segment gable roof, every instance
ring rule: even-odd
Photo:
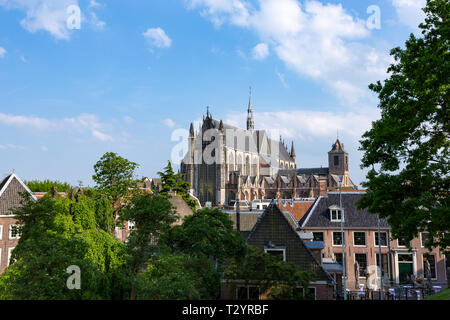
[[[10,209],[20,205],[22,198],[20,194],[22,192],[28,192],[34,200],[37,200],[36,196],[32,193],[30,189],[24,184],[22,180],[13,173],[4,178],[0,185],[0,215],[7,215],[11,214]]]
[[[272,202],[263,213],[251,231],[247,238],[247,242],[251,245],[262,250],[271,242],[278,246],[285,246],[286,261],[291,262],[297,265],[303,270],[309,270],[313,272],[314,276],[314,281],[324,281],[330,284],[335,284],[334,280],[328,272],[323,269],[320,263],[306,246],[297,231],[298,225],[289,212],[282,212],[276,204]]]
[[[339,198],[339,192],[328,192],[327,195],[319,197],[311,208],[299,222],[302,228],[340,228],[341,222],[332,222],[330,218],[330,208],[339,208],[340,201]],[[370,214],[367,209],[362,210],[358,210],[355,203],[365,194],[365,192],[357,191],[352,191],[346,192],[344,191],[341,193],[342,197],[342,207],[344,210],[344,228],[377,228],[378,224],[378,216],[374,214]],[[386,219],[380,219],[380,227],[385,229],[390,228]]]

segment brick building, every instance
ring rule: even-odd
[[[430,252],[423,245],[427,233],[421,233],[419,237],[411,241],[411,251],[407,249],[407,244],[400,239],[391,239],[390,227],[385,219],[380,219],[381,256],[382,262],[382,272],[384,286],[395,286],[404,284],[410,279],[426,279],[425,269],[426,259],[430,262],[431,284],[444,288],[448,286],[449,276],[447,267],[450,260],[436,248]],[[372,284],[368,283],[367,274],[371,272],[370,268],[379,265],[378,220],[377,215],[370,214],[367,210],[358,210],[355,205],[356,201],[360,199],[365,192],[361,191],[345,192],[341,193],[344,216],[345,251],[347,274],[347,288],[353,291],[357,290],[360,284],[377,289],[378,285],[376,281]],[[314,240],[324,242],[323,258],[332,259],[342,264],[341,222],[339,192],[330,192],[326,195],[321,196],[317,199],[310,209],[299,222],[302,231],[313,233]]]
[[[14,249],[18,242],[19,237],[19,233],[16,226],[17,221],[10,211],[15,207],[19,206],[22,199],[20,193],[26,192],[30,194],[33,199],[37,199],[30,190],[19,177],[12,173],[5,177],[0,184],[0,274],[4,271],[9,264],[12,250]]]

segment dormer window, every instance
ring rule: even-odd
[[[338,206],[332,205],[334,206],[329,207],[330,214],[330,218],[331,222],[341,222],[342,216],[342,212]]]

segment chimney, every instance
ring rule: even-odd
[[[236,201],[236,228],[239,233],[240,231],[240,207],[239,198],[237,198]]]

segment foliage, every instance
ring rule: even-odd
[[[381,119],[373,123],[372,128],[363,135],[360,150],[364,151],[361,168],[371,168],[367,175],[367,181],[362,185],[369,190],[358,203],[359,208],[368,208],[369,212],[388,218],[394,238],[404,237],[407,242],[418,236],[419,232],[426,231],[430,234],[426,246],[431,249],[438,246],[444,251],[450,247],[450,202],[449,198],[450,182],[449,170],[450,120],[448,105],[450,98],[449,86],[450,68],[449,40],[450,36],[449,6],[447,0],[428,0],[425,8],[426,20],[420,26],[424,37],[416,38],[412,33],[406,43],[405,49],[395,48],[390,52],[396,62],[389,67],[390,77],[382,84],[379,80],[376,84],[372,84],[368,87],[377,93],[380,101]]]
[[[29,189],[33,192],[50,192],[54,186],[60,192],[71,192],[73,188],[70,184],[66,182],[54,181],[46,179],[47,180],[38,180],[24,181],[24,184],[28,186]]]
[[[117,213],[120,208],[120,203],[122,199],[130,193],[130,189],[135,186],[135,182],[133,178],[134,172],[139,166],[138,164],[130,161],[112,152],[109,152],[104,154],[94,166],[95,173],[92,177],[96,184],[100,192],[110,198],[114,209],[114,218],[116,218]]]
[[[303,271],[296,265],[289,262],[285,262],[258,249],[248,246],[244,255],[234,260],[224,272],[224,277],[229,285],[231,292],[235,291],[237,285],[256,285],[260,287],[260,292],[266,294],[268,298],[273,299],[287,300],[294,299],[303,299],[309,297],[303,295],[303,289],[307,294],[309,285],[313,277],[312,273],[308,271]],[[299,291],[298,288],[304,288]]]
[[[429,296],[424,300],[450,300],[450,288],[448,288],[438,293]]]
[[[165,254],[155,256],[148,261],[146,270],[137,276],[137,299],[148,299],[157,300],[161,299],[176,300],[186,299],[191,300],[206,299],[210,299],[218,292],[220,285],[219,273],[218,275],[211,260],[203,257],[194,257],[187,255],[182,255]]]
[[[225,261],[226,259],[241,255],[245,250],[246,246],[246,242],[237,231],[233,229],[233,223],[229,217],[219,209],[204,208],[195,212],[193,215],[185,217],[182,225],[173,227],[168,233],[165,238],[166,244],[176,252],[180,252],[197,256],[203,255],[212,258],[220,263]]]
[[[130,234],[127,240],[126,247],[129,254],[129,258],[127,262],[132,274],[133,280],[137,275],[140,268],[144,263],[158,251],[158,241],[161,234],[167,232],[171,225],[177,218],[175,210],[166,196],[159,194],[150,194],[138,191],[130,198],[123,209],[119,218],[120,222],[130,221],[135,224],[135,228]],[[134,288],[132,294],[132,300],[136,296]]]
[[[112,299],[123,298],[123,291],[126,287],[125,253],[123,244],[106,232],[97,228],[97,223],[95,207],[91,199],[80,197],[76,202],[66,198],[53,199],[48,195],[38,201],[34,201],[26,193],[21,207],[14,209],[22,234],[18,244],[13,251],[12,258],[13,262],[0,277],[0,299]],[[81,268],[81,290],[68,290],[66,283],[70,275],[65,270],[73,264]]]
[[[191,198],[188,192],[190,184],[182,179],[181,173],[175,174],[170,161],[168,161],[168,165],[165,167],[163,172],[157,172],[161,179],[161,189],[159,192],[166,195],[170,192],[177,192],[177,194],[181,194],[184,200],[193,211],[195,211],[197,203],[194,199]]]

